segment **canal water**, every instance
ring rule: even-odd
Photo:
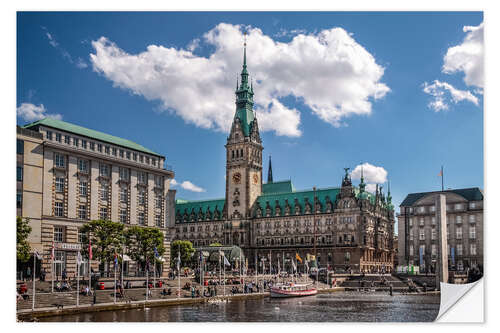
[[[432,321],[436,318],[439,311],[440,295],[396,295],[392,296],[382,293],[337,292],[329,294],[320,294],[306,298],[273,299],[269,298],[231,301],[226,303],[212,304],[207,303],[203,304],[161,307],[128,310],[110,311],[72,315],[58,316],[40,319],[41,321],[64,322],[427,322]]]

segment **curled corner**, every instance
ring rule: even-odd
[[[482,303],[483,288],[483,278],[475,282],[466,284],[456,284],[440,283],[441,292],[440,309],[438,315],[435,320],[439,322],[468,322],[464,317],[464,320],[447,320],[453,318],[441,318],[453,307],[461,303],[460,300],[472,289],[477,285],[480,284],[481,288],[480,292],[481,296],[481,301]],[[483,306],[481,302],[481,304],[471,304],[465,304],[469,309],[473,309],[477,310],[479,305],[480,305],[481,317],[482,319],[482,314]]]

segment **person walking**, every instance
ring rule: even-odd
[[[26,281],[29,281],[31,278],[31,271],[30,266],[28,266],[26,272]]]

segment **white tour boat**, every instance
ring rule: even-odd
[[[271,297],[281,298],[288,297],[298,297],[316,295],[318,290],[310,284],[299,284],[290,283],[286,284],[278,284],[270,288],[270,293]]]

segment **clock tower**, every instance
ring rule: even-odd
[[[257,120],[253,107],[253,84],[249,84],[246,62],[246,40],[244,45],[243,68],[241,74],[241,83],[236,85],[236,110],[231,129],[226,145],[226,210],[228,220],[238,220],[245,219],[250,216],[250,209],[257,198],[262,192],[262,152],[263,148],[259,132]]]

